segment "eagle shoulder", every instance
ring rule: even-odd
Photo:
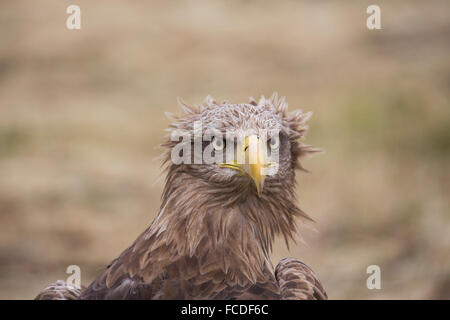
[[[54,283],[48,286],[41,291],[39,293],[35,298],[35,300],[77,300],[80,296],[82,292],[83,288],[78,288],[61,280],[59,280]]]
[[[294,258],[286,258],[281,260],[277,266],[275,272],[275,276],[278,282],[280,289],[281,299],[286,300],[324,300],[328,299],[327,295],[320,281],[311,269],[305,264],[299,260]]]

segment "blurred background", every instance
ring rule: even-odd
[[[374,1],[286,1],[282,3],[254,1],[129,2],[106,0],[35,1],[3,0],[0,5],[0,299],[30,299],[49,283],[69,277],[65,272],[68,265],[80,265],[83,284],[89,284],[106,264],[121,253],[153,219],[159,206],[163,181],[159,161],[154,159],[162,152],[158,147],[168,123],[163,112],[179,112],[175,97],[180,96],[189,104],[202,103],[209,93],[219,101],[247,102],[249,96],[270,96],[274,90],[287,97],[291,110],[299,108],[314,112],[306,141],[327,151],[303,162],[312,173],[298,173],[299,206],[315,219],[317,233],[305,229],[302,234],[308,245],[296,244],[288,251],[282,241],[276,243],[273,254],[274,265],[284,256],[295,256],[309,264],[323,282],[331,299],[375,299],[450,298],[450,1],[375,1],[381,8],[382,30],[368,30],[366,9]],[[66,7],[75,3],[81,7],[81,30],[66,29]],[[381,268],[381,290],[368,290],[366,268],[373,263]]]

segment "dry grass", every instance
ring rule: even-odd
[[[0,298],[32,298],[45,285],[57,279],[65,279],[66,265],[77,264],[82,268],[83,283],[89,283],[103,265],[119,254],[150,222],[157,211],[162,184],[158,179],[160,168],[155,158],[166,126],[165,111],[177,111],[176,96],[180,95],[189,103],[201,103],[207,94],[237,102],[246,101],[249,96],[269,95],[275,90],[287,97],[291,107],[314,111],[308,142],[326,149],[326,153],[304,162],[312,173],[298,175],[300,206],[315,219],[318,232],[303,231],[309,247],[300,244],[287,251],[281,241],[274,247],[274,262],[287,255],[299,257],[312,266],[323,281],[331,298],[450,298],[450,171],[450,63],[449,59],[450,6],[448,1],[380,1],[383,31],[368,31],[365,27],[367,1],[332,2],[328,1],[286,1],[278,5],[258,2],[198,1],[175,5],[166,2],[76,1],[82,10],[82,31],[68,31],[65,27],[67,2],[49,0],[36,2],[12,0],[0,3]],[[378,264],[382,271],[382,290],[374,292],[365,288],[366,266]]]

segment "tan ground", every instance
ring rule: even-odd
[[[104,265],[119,254],[152,220],[158,207],[162,184],[157,149],[168,123],[164,111],[177,111],[176,97],[181,96],[189,103],[201,103],[207,94],[237,102],[246,102],[249,96],[270,95],[274,90],[286,96],[291,107],[314,111],[307,142],[323,148],[327,152],[303,162],[312,173],[298,175],[298,189],[301,207],[315,219],[318,234],[305,229],[303,235],[309,245],[294,245],[289,253],[281,241],[274,247],[274,262],[287,255],[301,258],[313,268],[322,280],[331,298],[450,298],[450,59],[450,1],[377,1],[382,10],[382,31],[368,31],[365,25],[367,1],[285,1],[281,5],[258,1],[191,1],[175,5],[169,0],[152,4],[142,1],[43,1],[2,0],[0,6],[0,299],[33,298],[40,289],[55,279],[66,279],[65,268],[72,263],[82,268],[82,282],[88,284]],[[82,9],[82,30],[70,31],[65,28],[66,7],[74,2]],[[380,265],[382,273],[382,290],[366,289],[366,267],[372,264]]]

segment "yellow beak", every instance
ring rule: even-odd
[[[236,159],[230,163],[223,163],[219,164],[219,167],[230,168],[238,171],[243,174],[248,175],[254,182],[259,196],[261,196],[263,190],[266,168],[271,164],[267,161],[266,150],[262,141],[255,135],[250,135],[245,138],[242,145],[238,145]]]

